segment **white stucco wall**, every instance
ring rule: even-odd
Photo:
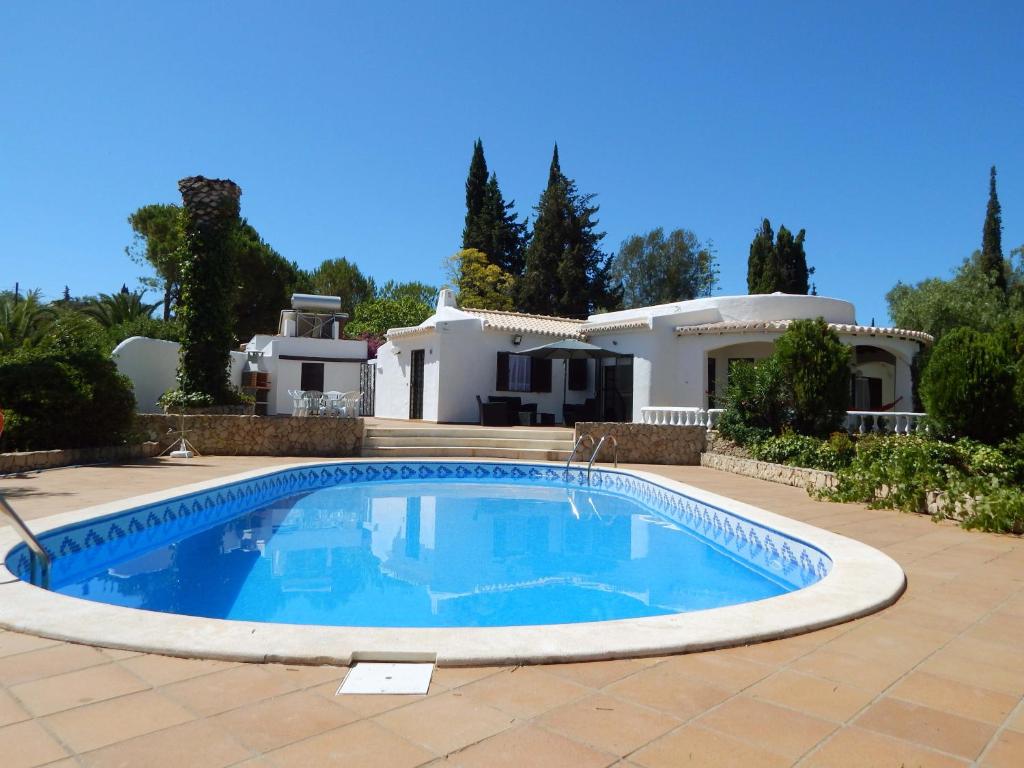
[[[588,323],[600,324],[641,319],[673,318],[675,325],[690,325],[729,321],[736,322],[823,318],[829,322],[851,324],[856,322],[854,305],[847,301],[826,297],[776,293],[772,294],[710,297],[648,307],[591,315],[588,319]]]
[[[176,342],[140,337],[132,337],[121,342],[112,352],[112,357],[120,373],[131,379],[136,400],[136,411],[140,413],[157,413],[162,411],[156,401],[167,390],[175,388],[180,345]],[[243,352],[231,352],[231,369],[228,380],[237,387],[241,381],[241,371],[245,368],[247,357]]]

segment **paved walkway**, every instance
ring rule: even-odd
[[[664,658],[518,668],[438,669],[427,697],[334,697],[345,669],[184,660],[62,643],[11,632],[0,632],[0,764],[5,768],[28,766],[306,766],[532,766],[830,766],[1019,766],[1024,764],[1024,540],[970,532],[919,517],[809,500],[804,491],[697,467],[641,467],[863,540],[895,557],[909,574],[909,592],[881,614],[799,637],[741,648]],[[158,460],[129,465],[62,469],[0,480],[0,489],[30,518],[284,461],[272,458],[206,457],[187,463]]]

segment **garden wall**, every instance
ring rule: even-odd
[[[161,448],[158,442],[147,442],[141,444],[94,448],[62,449],[6,453],[0,453],[0,475],[57,467],[122,461],[155,456],[160,452]]]
[[[575,427],[575,438],[589,432],[597,443],[603,435],[613,435],[618,443],[618,462],[625,463],[687,465],[698,465],[706,442],[706,428],[702,426],[683,426],[604,422],[578,422]],[[599,461],[608,462],[612,460],[613,450],[610,440],[602,450]],[[585,457],[589,457],[590,447],[582,448]]]
[[[833,488],[837,482],[835,473],[819,470],[784,465],[716,453],[704,452],[700,457],[701,466],[722,470],[741,475],[802,488]]]
[[[186,437],[200,454],[217,455],[312,456],[347,457],[360,455],[363,436],[363,420],[359,418],[321,418],[307,417],[214,415],[204,414],[184,416]],[[177,415],[141,414],[136,416],[136,429],[146,435],[148,439],[160,441],[161,450],[176,442],[180,419]]]

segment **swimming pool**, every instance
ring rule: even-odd
[[[67,633],[67,616],[107,617],[125,628],[112,642],[123,647],[151,646],[159,627],[172,630],[159,644],[163,652],[240,658],[263,640],[261,657],[303,660],[424,657],[456,663],[556,658],[553,645],[574,658],[597,658],[707,645],[706,618],[718,616],[715,632],[725,644],[823,625],[895,598],[902,588],[902,571],[883,555],[855,542],[648,474],[595,469],[592,475],[548,464],[430,461],[347,461],[284,468],[191,488],[54,523],[39,538],[54,557],[51,593],[31,588],[51,619],[66,615],[61,628],[35,626],[42,634]],[[835,544],[887,566],[874,574],[889,577],[882,592],[831,606],[828,594],[846,581],[832,578],[850,567],[850,558],[835,558]],[[15,545],[5,558],[7,569],[23,579],[30,573],[28,551]],[[786,608],[811,603],[796,598],[818,590],[815,620]],[[244,627],[250,630],[243,649],[224,639],[241,636]],[[311,642],[300,654],[297,632]],[[323,644],[341,643],[325,656]],[[0,624],[12,613],[0,607]],[[579,635],[567,649],[566,636]]]

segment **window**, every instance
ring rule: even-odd
[[[496,382],[495,387],[496,391],[512,392],[551,392],[552,364],[550,360],[533,359],[527,356],[517,355],[506,352],[498,352],[497,357]]]
[[[589,365],[587,359],[572,359],[568,361],[568,389],[573,391],[588,390],[588,375]]]
[[[716,358],[709,356],[707,359],[707,396],[708,408],[712,409],[716,408],[717,368],[717,362]]]
[[[324,383],[324,363],[301,363],[300,389],[304,391],[323,391]]]

